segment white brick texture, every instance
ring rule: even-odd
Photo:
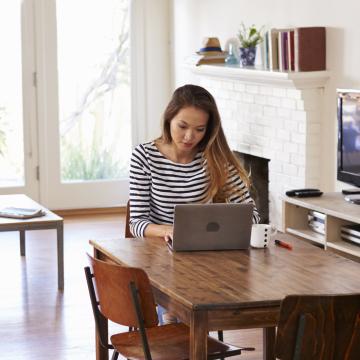
[[[321,88],[300,89],[248,84],[242,83],[238,80],[225,81],[220,78],[207,81],[201,76],[200,85],[205,86],[214,96],[218,104],[222,118],[223,127],[231,147],[235,150],[270,159],[269,168],[269,180],[270,221],[281,229],[282,214],[281,197],[287,189],[315,186],[320,184],[320,147],[322,96]]]

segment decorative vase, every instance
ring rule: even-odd
[[[229,50],[228,55],[225,60],[225,64],[228,65],[235,65],[239,63],[237,58],[234,53],[234,48],[233,44],[230,43],[229,46]]]
[[[254,66],[255,62],[256,51],[256,47],[250,47],[246,48],[240,48],[240,64],[243,66]]]

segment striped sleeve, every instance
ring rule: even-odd
[[[130,230],[134,237],[140,237],[144,236],[144,232],[147,225],[151,223],[149,219],[150,207],[150,193],[151,175],[146,152],[143,145],[138,145],[134,150],[131,157],[130,166]]]
[[[234,193],[229,197],[228,201],[234,203],[250,203],[254,205],[253,216],[253,223],[259,223],[260,219],[260,216],[256,207],[255,201],[253,200],[247,187],[240,177],[237,171],[234,166],[230,166],[229,171],[228,179],[227,180],[226,185],[228,185],[234,189]]]

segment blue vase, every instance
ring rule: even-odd
[[[251,47],[247,48],[240,48],[240,64],[243,66],[254,66],[255,62],[256,51],[256,47]]]

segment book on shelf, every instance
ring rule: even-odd
[[[278,42],[279,30],[274,28],[273,28],[268,31],[266,35],[268,39],[268,53],[269,61],[268,59],[269,65],[269,69],[272,70],[277,70],[279,69],[278,56]]]
[[[317,71],[326,70],[326,34],[325,27],[298,27],[294,29],[294,65],[295,71]]]
[[[290,71],[317,71],[326,70],[326,27],[298,27],[296,28],[284,28],[280,29],[274,28],[270,29],[265,35],[265,48],[268,47],[265,53],[267,57],[265,64],[267,63],[270,70]]]
[[[268,46],[266,38],[266,36],[265,36],[263,41],[259,44],[256,47],[255,67],[256,67],[260,68],[269,70],[268,58],[269,60],[268,51]]]
[[[289,70],[288,61],[288,31],[284,31],[280,34],[282,34],[282,44],[283,50],[282,52],[283,56],[283,66],[285,71],[287,71]]]
[[[289,71],[293,71],[295,70],[294,47],[294,31],[293,29],[288,31],[288,69]]]
[[[283,31],[279,31],[278,36],[278,64],[280,72],[285,70],[284,57],[284,44]]]
[[[288,28],[284,29],[278,29],[278,58],[279,70],[282,71],[289,71],[291,70],[290,66],[291,56],[289,52],[291,48],[289,50],[290,42],[290,32],[294,30],[293,29]]]
[[[267,34],[265,34],[265,36],[263,44],[264,44],[263,47],[264,51],[263,52],[264,56],[263,57],[263,64],[265,68],[266,69],[270,69],[270,65],[269,60],[270,62],[269,51],[269,38]]]
[[[44,210],[39,208],[35,209],[27,208],[9,207],[6,207],[1,209],[0,210],[0,217],[12,218],[17,219],[27,219],[44,216],[46,214]]]

